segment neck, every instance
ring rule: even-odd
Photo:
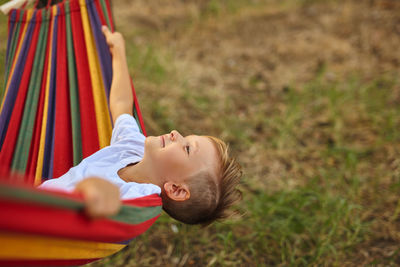
[[[119,174],[120,178],[127,182],[145,183],[149,183],[157,185],[162,188],[162,184],[159,180],[151,167],[149,166],[142,160],[134,165],[131,165],[124,168],[118,171],[118,176]]]

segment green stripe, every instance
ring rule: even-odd
[[[32,74],[29,86],[22,120],[16,147],[14,154],[12,165],[12,170],[17,170],[23,173],[25,172],[29,155],[29,151],[31,143],[37,111],[38,102],[42,80],[44,66],[45,54],[48,36],[49,12],[42,12],[42,19],[43,19],[39,35],[39,39],[32,70]]]
[[[108,15],[109,15],[108,10],[106,4],[104,0],[100,0],[100,2],[103,12],[105,18],[109,29],[111,29],[111,24],[110,19]]]
[[[21,15],[18,21],[14,27],[15,27],[15,29],[12,35],[11,40],[9,54],[10,52],[9,57],[8,64],[6,67],[5,75],[4,86],[3,88],[7,88],[6,87],[9,77],[13,61],[15,56],[16,48],[19,38],[20,30],[22,21],[21,17],[22,17],[25,11],[23,9],[21,12]],[[1,97],[0,99],[2,99],[2,94]],[[3,94],[3,92],[0,93]]]
[[[145,207],[122,206],[120,212],[116,215],[111,217],[112,220],[130,224],[138,224],[144,222],[157,216],[161,213],[162,209],[162,206],[146,207]]]
[[[74,210],[78,212],[82,211],[84,209],[84,205],[82,202],[51,194],[37,190],[33,190],[24,188],[21,188],[0,184],[0,197],[11,199],[16,202],[20,201],[24,202],[28,202],[32,204],[43,204],[46,206],[54,207],[62,209]],[[161,213],[161,206],[147,207],[139,207],[123,205],[118,214],[109,218],[114,221],[130,224],[138,224],[144,222],[157,216]]]
[[[140,122],[136,107],[135,105],[133,109],[134,117],[135,119],[139,128],[141,133],[143,133],[143,132]]]
[[[78,91],[76,71],[76,67],[72,35],[72,28],[70,14],[70,10],[69,1],[65,2],[66,14],[66,23],[67,45],[68,65],[68,69],[70,104],[72,132],[73,159],[74,166],[80,163],[82,159],[81,129],[80,126],[80,112],[78,96]]]

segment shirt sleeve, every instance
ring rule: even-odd
[[[117,118],[112,134],[110,145],[120,144],[132,141],[143,141],[143,143],[145,138],[144,136],[140,131],[139,127],[134,117],[128,114],[122,114]]]

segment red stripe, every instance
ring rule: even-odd
[[[66,39],[66,29],[65,16],[58,16],[58,30],[57,45],[58,49],[57,54],[57,65],[56,84],[56,103],[55,126],[54,148],[53,177],[58,177],[64,174],[73,166],[72,135],[71,128],[72,130],[71,120],[69,94],[69,85],[67,77],[68,69],[67,62]],[[64,5],[60,5],[60,13],[64,15]]]
[[[30,78],[35,54],[39,35],[40,27],[40,23],[36,23],[31,42],[30,50],[29,50],[19,88],[18,96],[14,105],[12,114],[2,148],[0,152],[0,160],[1,164],[7,168],[10,168],[11,162],[13,155],[18,135],[20,125],[22,118],[27,92],[29,85]],[[40,10],[37,14],[37,17],[40,17],[41,13]]]
[[[27,261],[17,260],[0,260],[0,266],[8,266],[12,267],[17,266],[74,266],[83,265],[100,259],[93,258],[95,259],[88,259],[68,260],[31,260]]]
[[[87,157],[99,149],[99,144],[96,121],[96,116],[94,108],[94,101],[92,91],[92,86],[89,65],[87,55],[80,10],[78,1],[71,1],[71,10],[75,10],[70,14],[73,34],[72,33],[73,39],[77,72],[77,77],[79,89],[80,114],[81,118],[82,150],[83,158]]]
[[[40,206],[39,204],[35,204],[23,202],[18,202],[0,198],[0,229],[4,231],[11,231],[59,237],[102,242],[120,242],[131,239],[144,232],[155,222],[159,215],[149,220],[139,224],[133,225],[112,221],[108,219],[103,219],[91,220],[82,213],[79,213],[72,210],[62,209],[55,207]]]

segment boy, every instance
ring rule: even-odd
[[[114,126],[110,146],[104,148],[83,160],[79,165],[71,169],[60,178],[47,181],[40,188],[58,188],[81,193],[85,199],[86,213],[91,217],[100,217],[113,215],[117,213],[120,207],[120,199],[134,198],[156,193],[161,195],[164,209],[171,217],[188,224],[209,224],[215,220],[225,218],[229,215],[228,208],[235,202],[241,198],[241,192],[235,187],[239,182],[241,174],[240,167],[234,160],[229,158],[226,145],[217,138],[193,135],[184,137],[176,130],[158,137],[150,136],[146,138],[140,133],[135,120],[132,116],[133,97],[130,85],[130,79],[125,54],[125,44],[121,33],[111,33],[107,27],[103,26],[103,32],[112,55],[113,77],[110,95],[110,109]]]

